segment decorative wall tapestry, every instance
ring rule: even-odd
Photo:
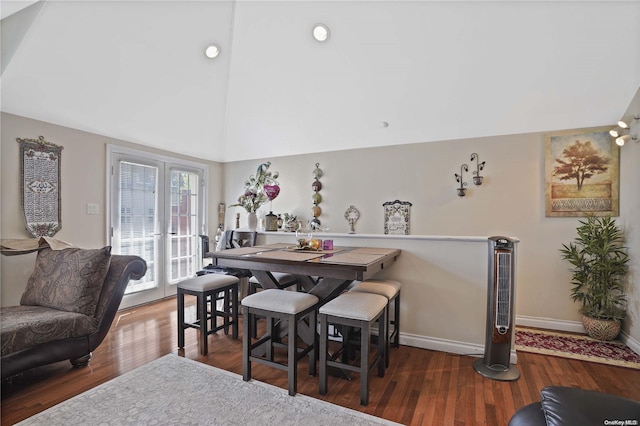
[[[20,145],[20,165],[21,205],[27,229],[33,237],[53,236],[62,228],[61,217],[61,201],[60,184],[61,154],[63,147],[46,141],[42,135],[37,140],[17,138],[17,141]]]
[[[611,126],[606,127],[574,130],[546,134],[546,146],[545,212],[547,217],[576,217],[588,215],[605,216],[619,216],[619,149],[612,139],[608,132]]]
[[[411,202],[395,200],[396,201],[386,202],[383,204],[384,210],[384,234],[401,235],[409,235],[410,226],[410,207],[412,206]]]

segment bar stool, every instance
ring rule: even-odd
[[[287,371],[289,395],[294,396],[297,392],[297,362],[308,353],[309,359],[309,375],[316,375],[316,361],[317,339],[315,330],[316,318],[316,309],[319,299],[311,294],[273,289],[267,289],[248,296],[241,301],[243,317],[243,353],[242,360],[244,381],[251,381],[251,362],[256,362]],[[313,335],[312,342],[303,348],[297,348],[298,322],[304,319],[308,317],[309,325]],[[266,316],[267,324],[266,334],[251,344],[253,334],[251,330],[255,324],[252,318],[256,315]],[[282,344],[274,334],[276,328],[274,323],[276,319],[287,321],[287,345]],[[274,346],[286,347],[288,351],[287,365],[274,361]],[[254,349],[264,344],[266,348],[266,353],[264,357],[252,354]]]
[[[398,349],[399,345],[400,313],[400,298],[401,282],[394,280],[367,280],[362,282],[359,282],[350,288],[349,292],[357,292],[377,294],[386,297],[388,301],[387,310],[387,328],[388,332],[386,338],[386,343],[387,356],[385,360],[386,367],[389,367],[391,341],[393,343],[393,347]],[[391,319],[390,308],[393,302],[393,319]],[[394,325],[392,331],[390,325]]]
[[[223,328],[226,335],[231,325],[233,339],[238,339],[238,286],[239,280],[236,276],[217,274],[206,274],[179,282],[177,286],[178,332],[178,347],[183,349],[185,340],[185,328],[195,328],[200,330],[201,342],[200,352],[203,356],[208,354],[208,336]],[[185,322],[185,295],[192,295],[197,297],[197,318],[195,322]],[[223,325],[217,326],[217,316],[223,317]],[[216,300],[224,300],[220,311],[217,306]],[[211,311],[207,310],[209,302],[211,303]],[[222,293],[222,297],[217,296]]]
[[[369,395],[369,372],[378,364],[378,377],[384,377],[385,369],[384,360],[386,356],[385,349],[385,340],[378,338],[377,350],[374,355],[373,359],[370,363],[370,350],[371,327],[377,320],[379,332],[384,336],[386,332],[386,322],[385,315],[388,302],[386,298],[380,295],[368,293],[347,292],[342,294],[325,304],[319,309],[320,327],[320,379],[319,392],[324,396],[327,392],[327,384],[328,380],[327,371],[329,366],[360,373],[360,403],[364,406],[368,405]],[[328,356],[329,324],[340,325],[361,329],[360,348],[360,361],[359,366],[348,364],[346,359],[342,362],[336,361],[337,356],[331,359]],[[343,341],[343,351],[349,342]]]
[[[296,291],[301,291],[300,286],[295,276],[291,274],[285,273],[275,272],[271,272],[271,273],[277,282],[278,289],[286,289],[292,286],[296,285]],[[250,276],[248,283],[248,295],[254,294],[258,292],[258,290],[262,290],[262,287],[257,278]],[[258,315],[254,315],[253,322],[252,337],[257,338],[257,329]]]

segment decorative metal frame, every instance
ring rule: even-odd
[[[466,189],[465,186],[467,186],[467,182],[464,182],[463,173],[464,171],[468,172],[468,165],[466,164],[462,164],[461,167],[460,174],[459,176],[456,172],[455,174],[456,182],[457,182],[461,185],[457,188],[457,192],[458,196],[463,197],[465,196]]]
[[[35,238],[46,236],[53,237],[62,227],[60,178],[61,174],[61,155],[63,147],[47,141],[42,135],[37,139],[15,139],[20,145],[20,180],[21,206],[27,231]]]
[[[410,231],[410,209],[412,202],[395,200],[383,203],[384,211],[384,234],[397,235],[409,235]]]
[[[345,213],[344,218],[348,221],[350,228],[349,234],[354,234],[355,232],[355,224],[359,218],[360,217],[360,213],[357,208],[352,205],[345,211]]]
[[[477,153],[472,153],[471,157],[471,161],[477,160],[476,161],[476,171],[473,171],[473,181],[474,185],[478,186],[482,185],[483,181],[483,176],[480,175],[480,171],[483,170],[486,162],[485,161],[481,162],[479,162],[479,157]]]

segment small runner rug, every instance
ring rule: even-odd
[[[551,331],[516,327],[515,347],[517,351],[529,352],[581,360],[636,369],[640,370],[640,356],[633,351],[620,341],[612,341],[604,342],[593,339],[588,336]]]

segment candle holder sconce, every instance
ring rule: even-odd
[[[468,184],[463,180],[463,171],[469,172],[468,171],[468,165],[466,164],[462,164],[461,167],[459,176],[456,172],[455,175],[456,180],[460,185],[459,189],[457,187],[457,192],[458,196],[463,197],[465,196],[466,188],[464,187]]]
[[[483,180],[483,176],[480,175],[480,171],[484,169],[485,163],[485,161],[481,162],[480,164],[479,159],[479,158],[477,153],[473,153],[471,156],[471,161],[477,160],[476,161],[476,171],[473,172],[474,177],[473,178],[473,183],[478,186],[482,185]]]

